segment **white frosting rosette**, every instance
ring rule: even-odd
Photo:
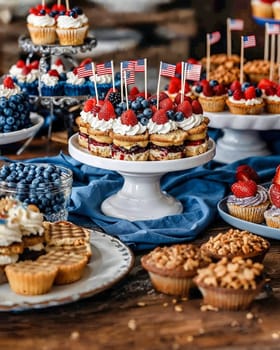
[[[152,121],[154,120],[150,119],[147,126],[148,129],[150,134],[167,134],[170,132],[178,129],[176,122],[172,120],[167,120],[169,121],[163,124],[158,124]]]
[[[50,27],[55,25],[55,19],[47,14],[45,15],[40,15],[40,16],[33,14],[29,14],[27,17],[27,23],[37,27]]]

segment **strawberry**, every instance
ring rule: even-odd
[[[86,112],[88,112],[92,111],[94,107],[96,104],[96,99],[94,98],[92,98],[90,99],[85,102],[83,110]]]
[[[18,60],[16,64],[16,67],[21,68],[23,68],[25,66],[25,62],[22,60]]]
[[[237,80],[233,82],[232,82],[230,86],[230,90],[234,91],[238,89],[241,89],[241,85],[239,81]]]
[[[271,200],[272,204],[278,208],[280,208],[280,185],[278,184],[272,184],[270,187],[269,192],[270,202]]]
[[[243,97],[243,91],[242,93],[241,89],[236,89],[233,93],[233,98],[236,100],[241,100]]]
[[[171,99],[170,98],[167,98],[163,99],[163,100],[159,102],[159,107],[162,109],[167,110],[165,111],[169,110],[173,110],[174,106],[174,105]]]
[[[269,88],[268,86],[265,90],[265,94],[268,96],[272,96],[275,95],[277,90],[276,89],[275,87],[271,86]]]
[[[58,70],[52,69],[48,71],[48,75],[51,76],[59,77],[59,73],[56,71]]]
[[[213,90],[216,96],[221,96],[226,94],[226,90],[224,86],[221,84],[219,84],[215,86],[214,85]]]
[[[32,61],[28,67],[30,68],[30,70],[34,69],[38,70],[36,69],[39,69],[39,61],[38,60],[34,60],[33,63]]]
[[[187,61],[187,63],[194,64],[198,64],[198,61],[194,58],[188,58]]]
[[[209,84],[207,85],[206,83],[203,87],[203,91],[202,89],[203,94],[207,97],[212,97],[214,94],[213,90]]]
[[[272,183],[275,184],[276,184],[280,185],[280,165],[278,165],[276,169],[275,176],[273,178]]]
[[[255,182],[259,182],[259,177],[257,173],[253,168],[248,165],[244,164],[237,167],[236,172],[236,179],[239,180],[245,181],[246,180],[254,180]]]
[[[262,89],[263,90],[264,90],[270,87],[274,87],[278,84],[266,78],[262,78],[259,82],[258,84],[258,88]]]
[[[182,95],[181,93],[178,93],[175,98],[174,102],[178,105],[181,103]],[[188,102],[192,103],[192,100],[190,96],[188,96],[184,95],[183,97],[183,101],[190,101]]]
[[[256,93],[255,88],[254,86],[250,86],[245,90],[244,95],[245,99],[248,100],[256,98]]]
[[[80,64],[80,67],[82,67],[88,64],[92,63],[92,58],[88,58],[84,59]]]
[[[24,68],[23,66],[22,73],[24,75],[28,75],[30,73],[31,69],[29,66],[25,66]]]
[[[184,90],[185,94],[191,91],[190,85],[189,85],[187,81],[185,83]]]
[[[63,61],[59,58],[55,61],[55,65],[59,66],[63,66]]]
[[[123,124],[132,126],[137,125],[138,122],[137,117],[134,111],[130,109],[128,110],[123,112],[120,118],[121,118],[122,125]]]
[[[172,77],[170,80],[168,87],[168,92],[171,94],[173,94],[180,91],[181,85],[181,81],[180,79],[176,77]]]
[[[8,76],[4,78],[3,83],[4,87],[8,89],[13,89],[15,87],[13,79],[9,76]]]
[[[129,93],[129,95],[137,95],[139,93],[139,89],[135,86],[133,87],[132,88]]]
[[[175,73],[180,74],[181,74],[182,70],[182,66],[181,62],[179,62],[176,64]]]
[[[152,121],[155,122],[155,123],[160,125],[161,124],[166,124],[164,123],[168,122],[168,116],[166,115],[166,111],[162,109],[160,109],[156,111],[152,117]]]
[[[251,180],[248,180],[244,181],[238,181],[234,183],[231,187],[231,189],[233,193],[236,197],[241,198],[253,196],[255,196],[257,192],[257,185],[255,181]]]
[[[110,101],[106,100],[103,105],[102,105],[100,110],[98,114],[98,117],[101,121],[101,119],[107,121],[111,119],[115,119],[116,117],[116,116],[115,112],[114,107]]]
[[[203,110],[201,105],[199,101],[197,100],[193,100],[192,103],[192,110],[194,114],[201,114],[199,115],[203,114]]]
[[[190,117],[192,114],[192,106],[190,102],[188,101],[184,101],[184,102],[178,105],[177,110],[177,111],[184,112],[182,113],[186,116],[184,117]]]

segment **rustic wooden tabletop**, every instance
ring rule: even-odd
[[[270,288],[266,293],[262,293],[262,298],[255,301],[248,311],[203,311],[201,298],[198,292],[192,293],[189,300],[177,298],[158,293],[153,289],[147,274],[140,265],[140,258],[145,252],[135,254],[135,263],[133,269],[126,277],[111,288],[96,295],[70,304],[36,310],[30,310],[22,312],[0,312],[0,348],[6,350],[15,349],[28,350],[33,349],[40,350],[73,349],[77,350],[90,349],[154,349],[279,349],[280,329],[280,269],[279,265],[280,253],[280,240],[270,240],[271,248],[264,261],[265,267],[270,279]],[[61,150],[67,153],[67,144],[55,142],[47,142],[44,136],[34,140],[20,156],[15,156],[15,149],[6,150],[5,156],[15,159],[24,159],[46,155],[57,155]],[[204,241],[211,235],[226,231],[230,227],[222,221],[217,221],[202,234],[194,243],[199,244]]]

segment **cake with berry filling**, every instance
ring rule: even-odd
[[[264,213],[268,207],[270,203],[267,190],[262,186],[257,184],[254,180],[246,178],[246,174],[243,174],[243,179],[239,180],[232,184],[231,188],[232,194],[228,197],[226,202],[229,213],[233,216],[243,220],[249,221],[255,223],[264,223]]]
[[[271,207],[267,210],[265,211],[264,215],[266,224],[271,227],[278,228],[280,228],[280,166],[276,167],[276,172],[271,185],[268,191],[271,204]]]
[[[79,77],[77,68],[74,68],[74,69],[66,74],[66,80],[64,84],[64,91],[65,95],[70,96],[84,96],[89,95],[89,88],[87,80],[83,77]]]
[[[186,157],[195,156],[204,153],[208,150],[208,130],[209,118],[203,115],[203,110],[198,100],[193,100],[190,107],[185,100],[182,105],[178,105],[177,110],[181,111],[184,115],[184,119],[178,122],[177,123],[178,127],[186,133],[185,137],[184,146],[185,144],[184,153]]]
[[[96,105],[92,112],[92,116],[89,121],[88,135],[88,148],[92,154],[98,156],[106,158],[111,158],[112,154],[111,147],[113,142],[111,133],[116,117],[114,107],[109,100],[105,100],[102,105]]]
[[[113,129],[110,135],[112,139],[112,159],[135,161],[144,161],[148,160],[149,156],[149,135],[146,123],[141,123],[137,118],[136,113],[132,109],[128,109],[122,113],[120,117],[115,120],[113,124]]]
[[[56,33],[58,37],[60,45],[81,45],[83,44],[88,32],[89,26],[88,20],[87,16],[83,12],[83,10],[79,7],[75,7],[71,9],[66,9],[66,11],[61,11],[58,16],[57,19]]]
[[[203,110],[206,112],[221,112],[225,109],[225,105],[227,96],[227,92],[225,87],[216,80],[212,80],[208,81],[204,79],[201,83],[202,90],[199,94],[198,100],[202,106]]]
[[[54,69],[50,69],[47,73],[42,74],[40,78],[40,92],[42,96],[62,96],[64,93],[64,85],[63,81],[60,80],[60,76],[58,72]]]
[[[88,143],[89,135],[88,128],[89,130],[91,120],[94,116],[96,111],[95,109],[97,102],[95,98],[91,98],[84,103],[84,106],[80,114],[81,115],[76,118],[76,123],[79,129],[78,138],[79,145],[84,148],[88,149]]]
[[[30,105],[27,94],[21,91],[19,86],[15,83],[11,77],[8,76],[4,78],[3,82],[0,86],[0,133],[6,133],[20,130],[32,126],[30,115]]]
[[[262,91],[258,88],[253,87],[255,86],[250,86],[250,84],[241,86],[239,82],[236,82],[231,85],[231,89],[228,92],[228,97],[226,101],[227,107],[228,105],[229,110],[232,114],[247,115],[256,115],[262,113],[264,109],[265,104],[262,95]]]
[[[54,44],[57,38],[56,33],[56,21],[54,17],[50,14],[51,10],[46,5],[40,4],[35,7],[31,8],[27,17],[27,26],[32,42],[36,45],[43,45]]]
[[[150,154],[149,159],[153,161],[179,159],[184,158],[185,154],[185,141],[186,133],[181,129],[179,129],[175,120],[176,116],[173,110],[168,110],[161,108],[153,114],[152,119],[149,119],[148,125],[148,129],[150,136]],[[180,115],[178,112],[177,117]]]

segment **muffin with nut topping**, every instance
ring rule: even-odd
[[[211,263],[211,259],[204,255],[197,246],[190,244],[177,244],[167,247],[158,247],[149,253],[141,258],[141,263],[144,269],[148,271],[152,284],[157,291],[167,294],[173,295],[188,296],[190,288],[193,286],[193,278],[196,274],[198,268],[204,267]]]
[[[236,257],[231,260],[224,258],[215,263],[212,263],[205,268],[199,269],[198,268],[197,275],[194,279],[195,284],[197,285],[203,296],[203,300],[204,304],[209,305],[215,308],[225,310],[243,310],[248,308],[260,291],[265,282],[263,274],[264,267],[262,263],[254,262],[250,259],[244,259],[240,257]]]
[[[225,257],[231,259],[237,256],[244,258],[249,258],[255,261],[262,262],[264,258],[270,247],[270,243],[265,239],[257,235],[251,233],[245,230],[241,230],[232,228],[224,233],[220,233],[215,236],[211,236],[208,241],[202,244],[201,247],[202,252],[214,261],[217,261]]]

